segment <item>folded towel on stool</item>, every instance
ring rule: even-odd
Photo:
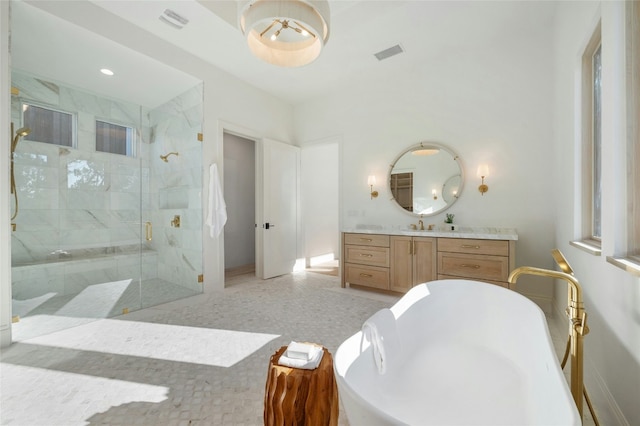
[[[289,358],[297,359],[310,360],[312,356],[315,352],[314,350],[317,346],[312,344],[295,342],[296,341],[291,341],[286,350],[285,355]]]
[[[281,355],[278,361],[278,364],[289,367],[295,368],[312,370],[318,367],[322,359],[324,352],[322,346],[307,344],[299,344],[293,346],[293,350],[291,354],[288,354],[289,348]],[[304,359],[291,357],[290,355],[299,356],[306,350],[308,345],[308,355]],[[303,345],[306,347],[302,349],[299,345]]]

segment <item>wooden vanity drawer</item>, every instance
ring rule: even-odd
[[[389,289],[389,269],[387,268],[369,267],[357,265],[345,264],[345,275],[346,281],[352,284],[387,290]]]
[[[385,267],[389,267],[389,248],[387,247],[360,246],[352,245],[345,245],[345,259],[347,263],[354,263],[373,266]]]
[[[455,253],[438,252],[438,274],[467,278],[474,278],[482,280],[499,281],[507,281],[509,272],[509,258],[500,256],[491,256]]]
[[[389,235],[369,234],[348,233],[344,235],[344,243],[351,245],[370,246],[389,247],[390,238]]]
[[[469,239],[447,238],[438,238],[438,251],[441,252],[464,253],[500,256],[509,256],[509,242],[505,240],[489,240]]]

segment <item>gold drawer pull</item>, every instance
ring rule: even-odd
[[[358,274],[360,275],[360,277],[368,278],[372,278],[373,276],[374,275],[363,273]]]
[[[361,241],[370,242],[371,242],[374,240],[370,238],[360,238]]]
[[[374,256],[371,254],[367,254],[361,253],[360,256],[362,257],[366,257],[370,258]]]
[[[478,245],[461,245],[461,248],[468,248],[479,249],[482,248]]]
[[[480,265],[466,264],[461,264],[460,266],[466,268],[480,269]]]

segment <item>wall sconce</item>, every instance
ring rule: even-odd
[[[376,179],[374,175],[369,175],[368,178],[368,184],[370,187],[370,193],[371,199],[378,197],[378,191],[374,191],[373,188],[373,187],[376,183]]]
[[[432,195],[434,200],[437,200],[438,196],[437,198],[437,193],[436,189],[433,189],[432,191]]]
[[[487,164],[482,164],[478,166],[477,173],[478,177],[481,177],[481,184],[478,188],[479,192],[483,195],[489,190],[489,188],[484,182],[484,178],[489,176],[489,169]]]

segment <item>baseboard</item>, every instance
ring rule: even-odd
[[[584,384],[595,411],[599,424],[604,425],[631,426],[625,417],[603,379],[589,358],[585,355],[583,363],[583,368]],[[553,308],[552,317],[553,326],[557,327],[561,330],[566,330],[568,327],[568,320],[566,315],[562,308],[552,303]],[[585,401],[583,409],[584,417],[590,415],[588,407]],[[568,364],[565,369],[571,368]]]
[[[553,308],[553,299],[549,297],[534,294],[520,293],[521,294],[529,299],[538,305],[546,315],[554,315]]]

